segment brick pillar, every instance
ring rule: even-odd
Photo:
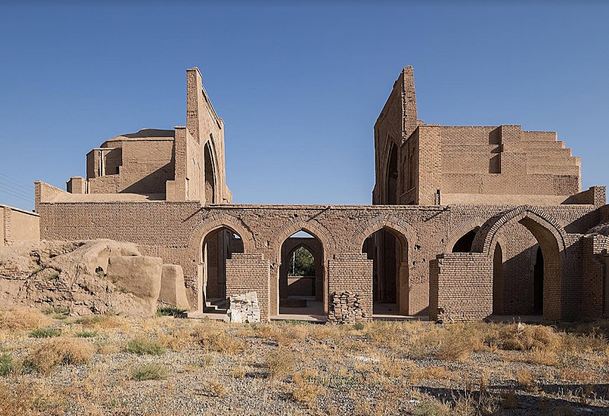
[[[367,259],[367,254],[363,253],[345,253],[336,255],[328,261],[328,272],[329,294],[331,299],[333,293],[351,292],[358,295],[360,300],[362,309],[367,317],[372,317],[373,297],[373,261]]]
[[[492,314],[493,304],[493,290],[492,261],[482,254],[478,253],[447,253],[440,256],[432,263],[430,281],[430,319],[436,319],[440,317],[451,320],[469,320],[484,319]]]
[[[259,304],[261,315],[261,320],[265,321],[269,319],[269,288],[270,264],[268,260],[265,260],[263,254],[259,254],[233,253],[232,258],[226,261],[226,297],[243,294],[250,292],[256,292]]]

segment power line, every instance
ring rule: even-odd
[[[0,186],[1,186],[5,189],[13,192],[14,193],[19,194],[25,197],[29,197],[31,196],[30,191],[33,193],[33,188],[28,189],[30,192],[23,190],[25,189],[21,188],[20,188],[13,185],[5,182],[0,179]]]

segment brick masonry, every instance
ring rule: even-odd
[[[163,257],[165,263],[182,265],[191,309],[201,310],[204,303],[203,276],[205,257],[202,249],[204,238],[222,227],[238,235],[244,249],[225,262],[226,296],[256,292],[263,320],[278,314],[280,280],[288,238],[302,229],[315,237],[316,279],[325,314],[330,310],[331,294],[350,293],[357,298],[366,317],[374,313],[373,281],[384,278],[378,265],[397,258],[399,310],[402,314],[477,320],[498,312],[514,315],[532,314],[536,297],[543,291],[543,316],[548,319],[597,318],[607,314],[607,241],[609,215],[603,186],[581,191],[580,162],[554,133],[526,131],[519,126],[431,126],[418,119],[413,70],[407,67],[400,75],[374,127],[376,178],[372,205],[350,206],[324,205],[231,205],[231,194],[226,185],[224,155],[224,127],[202,85],[202,77],[197,69],[187,70],[187,125],[170,130],[147,130],[111,139],[88,156],[87,178],[70,178],[68,193],[44,183],[36,183],[36,203],[42,238],[61,240],[105,238],[138,243],[144,255]],[[398,253],[380,252],[372,261],[363,252],[364,240],[383,228],[399,239]],[[475,236],[466,252],[453,252],[456,242],[475,229]],[[543,253],[543,285],[536,288],[535,269],[538,249]],[[153,159],[141,150],[150,144],[159,147]]]

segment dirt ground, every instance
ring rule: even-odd
[[[106,315],[84,318],[69,317],[58,311],[40,312],[28,309],[0,311],[0,415],[267,415],[529,415],[582,415],[609,414],[609,322],[560,327],[513,324],[468,323],[439,325],[425,322],[379,322],[340,326],[288,322],[250,325],[160,316],[143,320]]]

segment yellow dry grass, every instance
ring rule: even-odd
[[[94,346],[90,343],[81,339],[60,337],[48,340],[40,344],[30,352],[28,353],[23,362],[23,366],[25,370],[34,371],[45,374],[47,374],[54,368],[59,365],[75,365],[88,363],[95,351]]]
[[[0,330],[7,330],[11,331],[22,330],[31,330],[50,325],[52,321],[50,317],[35,309],[25,308],[14,308],[16,309],[4,310],[0,310]]]

